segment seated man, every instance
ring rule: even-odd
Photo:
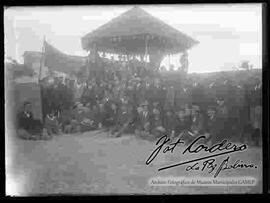
[[[167,109],[165,113],[164,120],[164,125],[166,132],[167,135],[170,136],[174,137],[175,135],[176,119],[176,118],[172,109]]]
[[[204,122],[202,114],[201,114],[199,106],[195,106],[195,105],[192,107],[190,129],[189,128],[188,133],[184,134],[188,136],[185,136],[185,142],[188,143],[192,142],[195,139],[200,135],[203,135],[204,133]]]
[[[162,121],[160,115],[160,111],[156,108],[154,108],[153,111],[153,115],[151,119],[151,132],[155,137],[159,137],[163,135],[164,135],[165,131],[165,129],[162,125]]]
[[[56,118],[56,116],[54,116],[54,112],[52,111],[51,113],[47,114],[46,118],[45,119],[45,127],[47,130],[48,135],[52,135],[54,134],[58,135],[60,132],[60,126]]]
[[[63,109],[58,120],[59,120],[59,124],[61,128],[62,132],[67,133],[67,129],[71,122],[72,110],[71,108],[67,109]]]
[[[137,133],[135,134],[144,135],[149,135],[150,133],[150,114],[148,106],[148,102],[146,101],[147,102],[143,102],[139,108],[137,109],[138,113],[138,117],[136,129]]]
[[[188,118],[188,116],[186,116],[186,114],[185,109],[181,108],[177,113],[176,118],[175,131],[175,135],[176,137],[180,135],[182,132],[187,131],[190,129],[190,122]]]
[[[79,122],[77,120],[77,115],[76,117],[77,112],[77,108],[76,106],[72,108],[74,109],[68,109],[70,110],[63,111],[62,118],[62,123],[61,123],[63,128],[63,132],[68,134],[71,133],[75,133],[79,131]]]
[[[252,141],[255,146],[259,146],[262,138],[261,137],[262,121],[262,107],[258,105],[258,106],[255,107],[254,112],[254,119],[253,126],[254,130],[251,137],[252,137]]]
[[[117,106],[116,102],[108,102],[105,107],[105,116],[103,120],[103,126],[108,130],[113,126],[116,124],[116,123],[118,112],[119,111]]]
[[[206,122],[205,135],[208,135],[208,139],[209,139],[211,143],[215,144],[216,142],[220,140],[220,132],[221,128],[220,124],[221,124],[218,118],[217,117],[217,109],[214,107],[209,107],[207,111],[207,117]]]
[[[18,136],[21,138],[26,139],[35,139],[33,140],[40,139],[49,139],[50,137],[46,135],[43,135],[43,127],[41,121],[37,120],[36,121],[33,117],[31,103],[29,102],[25,102],[23,106],[23,111],[19,112],[17,117],[18,121],[17,119]]]
[[[89,131],[97,129],[97,122],[95,120],[95,116],[98,114],[94,111],[94,107],[91,111],[90,106],[89,104],[88,107],[86,107],[83,111],[82,109],[81,115],[81,119],[79,120],[80,124],[80,131],[83,132]]]
[[[203,129],[203,123],[204,125],[203,119],[199,106],[193,106],[191,118],[191,132],[195,137],[200,134],[202,133]]]
[[[243,127],[240,138],[240,142],[245,143],[250,143],[248,144],[252,143],[253,139],[252,138],[252,134],[254,133],[254,129],[251,123],[250,122],[246,124]]]
[[[79,104],[75,110],[75,118],[72,123],[77,126],[75,128],[77,132],[84,132],[89,131],[93,129],[94,121],[92,119],[90,108],[86,107],[85,107],[81,104]]]
[[[122,133],[127,133],[129,129],[131,123],[133,119],[132,113],[130,111],[127,103],[123,103],[120,108],[120,110],[117,116],[117,119],[116,124],[114,128],[111,133],[113,136],[115,133],[117,138],[118,137],[122,135]]]

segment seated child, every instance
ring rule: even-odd
[[[60,132],[60,127],[58,122],[56,118],[56,116],[54,116],[54,112],[52,112],[48,114],[47,115],[45,119],[45,127],[47,131],[48,135],[52,135],[54,134],[58,135]]]

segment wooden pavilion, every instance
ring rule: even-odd
[[[160,63],[164,56],[174,54],[181,53],[189,49],[193,46],[200,43],[183,33],[160,20],[145,11],[139,7],[136,6],[131,9],[91,32],[82,37],[81,41],[83,49],[87,50],[87,51],[112,53],[121,55],[125,55],[127,59],[131,56],[140,56],[145,58],[149,58],[149,62],[158,61]]]

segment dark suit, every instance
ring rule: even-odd
[[[148,111],[143,111],[139,114],[140,126],[139,124],[139,129],[142,130],[149,131],[150,129],[150,112]]]
[[[204,121],[203,117],[200,113],[198,116],[192,117],[191,122],[191,131],[194,132],[196,131],[201,134],[202,132],[203,134]]]
[[[23,129],[27,131],[28,133],[33,134],[40,134],[42,130],[42,124],[39,120],[35,120],[33,117],[32,111],[27,113],[23,111],[24,112],[19,112],[17,118],[17,128],[19,129]]]
[[[105,115],[103,121],[103,125],[106,127],[110,127],[116,124],[117,120],[118,113],[118,109],[115,109],[115,110],[110,107],[109,104],[105,106]]]
[[[222,123],[220,123],[220,120],[215,116],[211,118],[208,117],[206,121],[206,126],[205,131],[210,134],[210,139],[211,139],[213,143],[215,143],[221,139],[221,133],[220,135],[222,128],[221,130],[222,126],[221,127]]]
[[[190,128],[190,124],[191,124],[189,120],[186,118],[185,118],[182,120],[181,121],[178,117],[176,120],[175,129],[176,136],[177,136],[183,132],[183,131],[191,129]]]
[[[174,131],[176,126],[176,119],[175,115],[172,114],[171,116],[165,114],[164,121],[164,128],[166,129],[166,133],[169,135],[171,135],[172,131]]]
[[[117,132],[117,136],[120,136],[122,133],[130,131],[129,130],[129,128],[133,119],[131,112],[127,111],[124,112],[120,110],[117,116],[116,126],[115,127],[112,131],[112,135],[113,134],[116,132]]]
[[[55,117],[51,118],[50,118],[47,116],[46,115],[45,122],[45,126],[49,135],[55,134],[59,134],[60,127],[58,123],[58,122]]]

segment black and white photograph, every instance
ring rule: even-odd
[[[262,114],[264,110],[262,104],[262,48],[263,44],[262,13],[263,5],[258,3],[227,4],[86,5],[60,6],[14,6],[4,7],[4,76],[5,102],[5,148],[6,196],[17,197],[25,196],[80,195],[139,195],[230,194],[261,194],[263,190]]]

